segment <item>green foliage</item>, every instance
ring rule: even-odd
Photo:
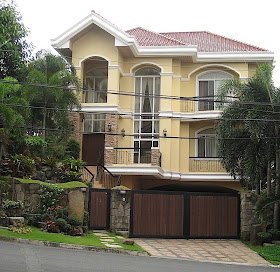
[[[20,85],[16,84],[0,83],[0,92],[1,102],[5,104],[0,106],[0,122],[2,126],[1,133],[0,137],[2,142],[6,147],[9,143],[8,151],[13,154],[23,150],[24,142],[23,143],[24,135],[27,131],[22,128],[28,121],[30,116],[30,111],[27,100],[21,96],[21,92]],[[11,77],[7,77],[3,79],[14,82],[17,82],[17,80]],[[14,104],[24,106],[22,107],[18,107],[8,106]],[[0,65],[1,68],[1,62]]]
[[[272,241],[272,237],[271,233],[265,232],[261,232],[257,233],[257,238],[259,242],[264,243],[270,243]]]
[[[67,219],[67,221],[71,226],[78,227],[83,225],[83,223],[81,219],[74,215],[69,215]]]
[[[280,238],[280,231],[276,229],[271,229],[267,232],[270,233],[272,236],[272,240],[279,240]]]
[[[69,88],[70,84],[78,89],[80,85],[79,81],[72,66],[67,63],[62,57],[53,55],[45,51],[41,51],[36,54],[36,58],[29,63],[28,70],[27,81],[35,84],[32,86],[26,86],[24,89],[24,94],[31,106],[38,107],[32,109],[32,124],[35,126],[39,126],[43,128],[42,132],[42,136],[44,140],[51,135],[61,139],[69,137],[69,133],[56,131],[52,132],[44,129],[46,128],[70,130],[70,127],[67,110],[76,107],[80,107],[79,101],[77,95]],[[36,84],[50,85],[54,87],[37,86]],[[57,108],[66,110],[64,111],[56,110]]]
[[[7,199],[2,201],[2,207],[5,212],[8,216],[15,216],[23,206],[22,202],[20,201],[14,201]]]
[[[43,160],[43,164],[46,166],[52,168],[50,169],[55,169],[57,168],[58,160],[56,157],[47,157],[47,158]]]
[[[9,195],[9,192],[11,188],[11,186],[10,182],[7,177],[4,177],[0,176],[0,207],[1,205],[1,201]]]
[[[274,87],[271,79],[272,69],[270,65],[264,64],[259,67],[254,77],[245,82],[234,80],[229,80],[222,83],[219,88],[218,93],[218,100],[224,100],[230,91],[237,98],[240,103],[235,103],[222,105],[223,111],[221,115],[221,119],[216,122],[216,132],[218,140],[218,153],[222,160],[222,164],[228,172],[244,181],[247,181],[250,189],[255,188],[259,185],[259,181],[265,179],[268,163],[275,161],[275,151],[278,140],[274,122],[267,121],[273,119],[278,119],[279,114],[272,114],[277,111],[269,103],[276,103],[280,102],[279,90]],[[267,105],[262,103],[267,102]],[[272,166],[276,164],[271,163]]]
[[[80,143],[74,139],[71,139],[67,142],[66,147],[66,153],[70,155],[68,156],[75,158],[73,159],[77,159],[79,158],[80,150]]]
[[[256,215],[263,221],[264,212],[266,208],[280,201],[280,196],[278,195],[274,196],[268,197],[262,197],[257,201],[256,206]]]
[[[88,211],[84,211],[84,215],[83,224],[85,226],[89,226],[90,221],[89,212]]]
[[[85,165],[85,162],[81,161],[83,160],[72,158],[74,157],[69,157],[71,158],[68,158],[63,161],[63,165],[68,169],[72,171],[76,171],[77,172],[81,170]]]
[[[56,187],[58,186],[54,186],[44,185],[42,184],[40,187],[40,208],[43,213],[44,213],[48,212],[48,208],[56,208],[63,197],[63,189]]]
[[[2,1],[0,5],[0,57],[0,78],[2,79],[7,76],[12,76],[21,79],[24,75],[25,66],[25,62],[30,54],[30,47],[26,41],[27,31],[21,21],[21,15],[16,9],[15,4],[9,4],[5,1]]]
[[[68,233],[66,232],[70,231],[71,227],[71,225],[67,223],[67,221],[66,220],[62,218],[58,218],[55,222],[56,226],[58,226],[61,232],[63,232]]]
[[[58,176],[58,177],[61,182],[78,181],[80,178],[82,174],[78,172],[74,171],[64,170],[60,170]]]
[[[43,147],[47,147],[47,142],[40,136],[34,136],[30,137],[26,137],[25,139],[25,143],[30,151],[32,156],[42,156],[42,149]]]
[[[21,177],[30,176],[34,170],[35,168],[35,160],[21,154],[19,155],[11,155],[9,159],[9,166],[10,168],[13,172],[13,176],[17,177]]]

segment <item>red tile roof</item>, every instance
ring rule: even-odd
[[[198,32],[181,32],[159,33],[153,32],[140,27],[125,31],[130,35],[134,36],[140,46],[197,46],[199,52],[245,52],[268,51],[262,48],[238,41],[222,36],[208,32],[204,31]]]
[[[144,28],[139,27],[126,31],[129,35],[134,36],[140,46],[181,46],[186,44],[171,37],[167,37],[161,34],[144,29]]]

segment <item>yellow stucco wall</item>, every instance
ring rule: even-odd
[[[108,94],[107,103],[103,106],[110,105],[118,106],[120,110],[128,114],[133,113],[134,107],[134,72],[144,66],[151,66],[155,67],[161,71],[161,95],[180,97],[192,97],[197,96],[197,77],[200,73],[211,70],[218,70],[225,71],[231,74],[235,77],[247,78],[252,76],[257,68],[256,64],[240,63],[197,63],[182,61],[178,58],[164,57],[143,57],[139,58],[133,57],[125,57],[115,45],[115,38],[95,25],[79,39],[73,41],[72,48],[73,65],[78,68],[77,73],[81,80],[86,72],[95,67],[102,65],[108,65],[108,90],[118,92],[132,93],[132,96],[124,95]],[[162,170],[166,171],[186,173],[190,172],[189,157],[195,157],[195,140],[183,139],[170,139],[169,137],[195,137],[197,131],[205,127],[210,127],[214,125],[214,120],[183,122],[178,118],[161,118],[159,133],[163,137],[163,129],[166,129],[168,138],[160,138],[159,143],[160,151],[162,154]],[[161,99],[160,104],[160,111],[178,113],[183,112],[182,102],[178,100],[166,99]],[[152,185],[142,181],[138,178],[134,177],[124,176],[122,179],[124,185],[130,188],[141,189],[147,188]],[[121,135],[121,130],[124,128],[127,134],[133,135],[133,116],[120,116],[118,126],[118,131]],[[118,147],[122,148],[133,147],[133,137],[125,136],[127,137],[118,136]],[[236,188],[236,184],[232,185],[220,183],[222,186]],[[99,60],[99,62],[94,62],[94,59]],[[193,112],[194,108],[188,112]]]

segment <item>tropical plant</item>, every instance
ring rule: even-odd
[[[42,50],[37,53],[35,58],[29,63],[28,68],[27,82],[32,84],[25,87],[24,92],[25,96],[33,107],[32,110],[32,125],[35,132],[42,132],[42,137],[44,141],[47,135],[51,135],[50,130],[56,131],[52,133],[62,135],[63,133],[59,133],[59,130],[66,130],[70,129],[68,114],[67,110],[75,107],[79,109],[80,105],[77,96],[74,91],[70,88],[70,85],[74,86],[78,91],[80,85],[73,66],[66,62],[62,57],[53,55],[52,54]],[[68,137],[69,133],[64,132],[64,137]],[[41,129],[35,129],[41,126]]]
[[[221,84],[218,93],[218,99],[224,101],[230,91],[238,101],[234,103],[224,106],[220,119],[216,124],[216,130],[218,141],[218,153],[226,170],[243,181],[243,186],[254,189],[259,193],[261,181],[267,188],[268,194],[271,194],[271,183],[273,180],[274,194],[276,195],[280,194],[280,141],[279,137],[280,111],[280,107],[274,106],[280,102],[280,94],[279,89],[275,88],[272,81],[272,67],[267,64],[262,64],[257,70],[254,76],[247,81],[243,82],[236,80],[228,80]],[[274,227],[279,228],[279,205],[275,203],[274,216]]]
[[[71,139],[67,142],[66,147],[66,152],[69,156],[75,158],[73,159],[78,159],[80,154],[80,143],[74,139]]]

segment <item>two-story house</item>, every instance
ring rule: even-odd
[[[246,79],[252,76],[260,62],[273,63],[273,53],[264,49],[234,40],[208,32],[188,32],[158,33],[138,27],[125,32],[96,13],[92,10],[91,14],[53,40],[52,45],[61,55],[67,57],[74,65],[83,85],[81,97],[82,108],[80,113],[73,114],[71,118],[75,121],[75,130],[84,132],[76,135],[82,146],[82,158],[87,162],[89,169],[96,174],[98,162],[102,164],[115,176],[121,175],[121,184],[133,189],[149,189],[156,188],[172,190],[226,192],[230,190],[240,190],[239,182],[226,173],[217,157],[214,123],[220,114],[214,101],[217,88],[222,80],[233,78]]]

